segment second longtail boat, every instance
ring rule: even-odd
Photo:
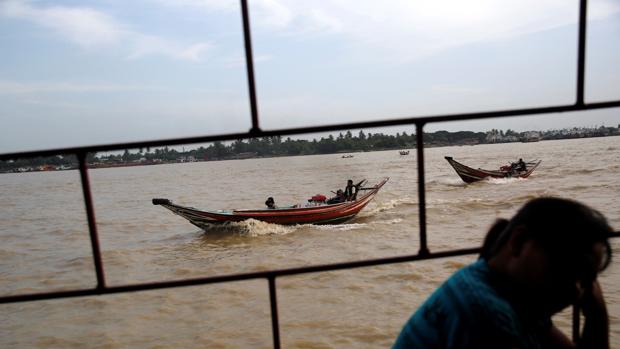
[[[493,170],[475,169],[462,164],[454,160],[452,157],[446,156],[445,158],[464,182],[469,183],[475,182],[487,178],[528,178],[534,170],[538,167],[542,160],[536,160],[528,162],[525,162],[523,168],[519,168],[513,165],[517,163],[515,163],[508,165],[502,166],[497,170]]]

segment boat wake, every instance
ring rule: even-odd
[[[402,222],[404,220],[401,218],[396,218],[394,219],[388,220],[384,220],[374,221],[373,224],[382,225],[389,225],[398,224]]]
[[[272,235],[286,235],[294,232],[301,226],[287,226],[268,223],[252,219],[248,219],[240,222],[232,222],[216,225],[211,225],[207,226],[203,229],[206,234],[211,235],[223,235],[234,234],[253,237],[257,236]]]
[[[497,198],[485,197],[473,197],[465,199],[461,198],[443,199],[433,199],[428,201],[427,207],[430,212],[437,210],[443,214],[454,214],[456,210],[463,210],[468,211],[480,209],[486,210],[491,209],[508,209],[512,208],[517,204],[522,203],[541,196],[550,195],[551,193],[544,191],[536,191],[519,195],[513,195],[509,197],[501,197]]]
[[[510,178],[497,178],[489,177],[482,182],[485,182],[491,184],[502,185],[514,183],[529,180],[526,178],[514,178],[516,177]]]
[[[585,168],[583,169],[579,169],[573,172],[574,174],[581,175],[590,175],[594,173],[601,172],[609,171],[609,169],[607,168]]]
[[[444,186],[457,187],[466,187],[467,183],[463,182],[460,178],[455,178],[449,177],[451,178],[444,177],[446,178],[440,178],[432,180],[431,180],[427,183],[429,186],[435,184]]]
[[[285,225],[273,224],[251,219],[239,222],[233,222],[205,227],[204,232],[208,235],[212,236],[227,235],[235,235],[253,237],[273,235],[287,235],[304,228],[311,227],[318,230],[341,231],[347,231],[361,229],[368,225],[364,223],[360,223],[316,225]]]
[[[313,227],[319,230],[342,231],[349,231],[354,230],[361,229],[367,226],[367,224],[363,223],[351,223],[349,224],[325,225],[316,225]]]
[[[369,207],[367,211],[361,213],[357,216],[366,217],[375,215],[379,213],[393,209],[400,206],[417,206],[417,200],[407,197],[397,199],[393,199],[388,201],[382,202],[378,202],[375,207]]]

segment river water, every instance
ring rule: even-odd
[[[411,254],[418,252],[417,172],[414,151],[403,157],[396,151],[355,153],[353,158],[327,155],[221,161],[89,170],[107,285],[219,275]],[[103,296],[3,305],[0,321],[0,348],[272,348],[268,286],[265,279],[223,284]],[[498,217],[509,217],[528,199],[548,195],[578,199],[602,211],[616,230],[620,229],[620,136],[543,142],[432,148],[425,149],[427,192],[428,243],[431,251],[479,246],[489,226]],[[475,259],[475,255],[465,257],[278,278],[277,287],[282,348],[385,348],[391,345],[407,318],[446,277]],[[0,174],[0,290],[3,295],[94,286],[95,279],[78,171]],[[303,202],[315,194],[326,194],[346,184],[346,179],[377,181],[386,176],[391,178],[375,198],[354,220],[342,225],[312,226],[281,226],[252,221],[204,231],[150,201],[155,197],[165,197],[179,204],[209,209],[262,207],[266,197],[273,196],[278,204]],[[527,160],[542,159],[542,163],[529,179],[488,180],[466,186],[442,157],[449,156],[472,167],[493,168],[521,157]],[[601,278],[611,317],[612,347],[620,347],[620,258],[616,252],[615,261]],[[569,312],[558,315],[554,321],[563,328],[570,328]],[[620,251],[618,238],[612,245]]]

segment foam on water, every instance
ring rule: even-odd
[[[367,226],[367,224],[363,223],[350,223],[352,224],[348,224],[326,225],[318,225],[314,226],[316,229],[321,230],[328,230],[343,231],[347,231],[359,229],[363,228]]]
[[[212,225],[205,229],[205,233],[210,234],[235,234],[256,237],[254,236],[273,235],[287,235],[297,230],[301,226],[286,226],[268,223],[252,219],[239,222],[234,222],[218,225]]]
[[[389,200],[387,201],[377,202],[376,206],[367,208],[366,211],[362,211],[364,214],[364,216],[372,216],[382,212],[390,210],[400,206],[417,205],[417,200],[413,199],[409,197],[404,197],[402,198]]]
[[[457,177],[444,177],[440,178],[428,181],[428,185],[438,184],[439,185],[454,187],[466,187],[468,183],[466,183],[459,178]]]
[[[394,218],[396,219],[386,220],[378,220],[373,222],[373,224],[376,224],[389,225],[401,223],[404,220],[401,218]]]
[[[463,198],[457,197],[449,199],[429,199],[427,206],[429,210],[438,209],[442,210],[449,209],[469,210],[476,209],[494,209],[510,207],[512,206],[514,202],[523,202],[538,197],[542,193],[532,193],[529,192],[521,194],[515,194],[508,196],[499,196],[479,197]]]
[[[495,178],[489,177],[483,181],[490,184],[503,185],[514,183],[527,180],[527,178]]]

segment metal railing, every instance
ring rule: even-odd
[[[0,154],[0,161],[22,158],[28,158],[61,155],[76,155],[78,160],[97,282],[96,287],[57,291],[0,296],[0,304],[134,292],[200,285],[255,279],[268,279],[274,349],[280,349],[280,340],[276,285],[276,279],[285,276],[426,260],[475,254],[480,251],[480,247],[434,252],[428,249],[426,235],[426,199],[423,130],[427,123],[558,113],[620,107],[620,100],[592,103],[584,102],[587,13],[587,0],[581,0],[579,9],[578,54],[577,68],[576,99],[574,104],[531,108],[429,116],[418,116],[395,119],[278,129],[266,131],[261,129],[257,103],[252,50],[250,19],[247,0],[240,0],[245,50],[252,127],[248,132],[168,139],[52,149]],[[100,247],[88,173],[87,154],[92,153],[137,148],[177,145],[284,135],[291,135],[350,129],[359,129],[412,124],[416,126],[419,217],[419,249],[418,254],[365,260],[245,273],[167,281],[129,284],[117,286],[106,286],[105,274]],[[574,308],[573,325],[573,338],[579,338],[579,310]],[[620,232],[615,232],[612,237],[620,237]]]

